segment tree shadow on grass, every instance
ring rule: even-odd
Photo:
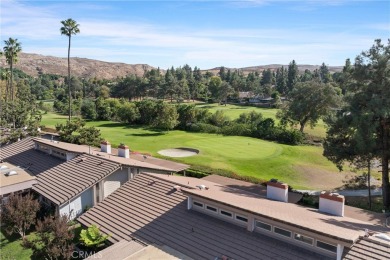
[[[130,136],[143,137],[149,137],[158,136],[165,135],[165,133],[163,132],[157,132],[155,133],[138,133],[126,134],[126,136]]]
[[[115,122],[106,122],[108,123],[104,123],[95,125],[95,127],[103,127],[108,128],[113,127],[111,128],[120,127],[126,128],[139,129],[145,129],[145,127],[140,125],[134,125],[125,123]],[[93,122],[92,120],[91,122]]]
[[[20,235],[14,233],[10,234],[7,233],[4,228],[1,228],[2,237],[1,238],[1,245],[2,247],[17,240],[21,239]]]

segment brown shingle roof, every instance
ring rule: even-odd
[[[78,156],[75,158],[44,172],[38,176],[38,184],[32,187],[34,190],[46,197],[58,205],[62,204],[98,182],[99,181],[119,168],[120,164],[91,155],[84,154]]]
[[[1,148],[0,151],[0,159],[13,164],[27,169],[31,174],[37,175],[62,163],[64,163],[64,161],[52,156],[34,149],[34,145],[33,138],[27,138],[17,142],[13,143]]]
[[[353,245],[352,248],[344,250],[343,259],[348,260],[360,260],[367,259],[386,260],[390,260],[390,243],[380,239],[376,238],[361,238],[358,242]]]
[[[100,203],[81,216],[78,220],[85,225],[97,224],[104,233],[111,234],[110,241],[115,242],[125,239],[137,239],[150,244],[166,245],[194,259],[214,259],[218,256],[226,255],[235,259],[320,259],[324,257],[318,255],[278,240],[255,233],[249,232],[244,228],[230,224],[225,222],[195,211],[190,211],[186,209],[187,202],[186,197],[182,192],[173,190],[173,186],[177,183],[176,178],[168,179],[175,176],[166,177],[167,179],[156,178],[157,175],[141,173],[132,180],[128,182]],[[182,177],[183,183],[188,185],[188,181],[195,179]],[[190,185],[199,183],[195,181]]]

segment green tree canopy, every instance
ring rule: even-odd
[[[338,107],[340,102],[340,97],[338,94],[337,88],[333,85],[310,81],[296,84],[295,89],[289,93],[289,101],[276,116],[281,120],[282,124],[300,125],[300,131],[303,132],[306,125],[310,124],[313,128],[321,117],[326,116],[330,110]]]
[[[24,240],[26,233],[26,231],[35,223],[37,211],[39,210],[40,206],[38,201],[33,199],[33,195],[29,194],[25,196],[12,194],[8,198],[7,202],[2,204],[1,211],[1,223],[5,225],[5,230],[10,234],[15,233],[19,234]]]
[[[327,134],[327,140],[325,148],[325,155],[334,162],[339,164],[345,161],[354,161],[361,158],[374,157],[380,158],[382,167],[382,175],[383,203],[385,208],[390,208],[389,159],[390,161],[390,43],[390,39],[387,45],[382,44],[381,40],[376,40],[374,45],[367,51],[356,57],[353,69],[347,60],[345,69],[346,75],[343,79],[347,93],[346,98],[346,104],[341,113],[338,113]],[[340,151],[336,151],[336,147],[341,147]]]

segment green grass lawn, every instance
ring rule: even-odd
[[[21,244],[22,240],[21,239],[18,235],[10,235],[12,236],[7,235],[3,229],[1,229],[0,236],[1,243],[0,248],[0,259],[5,260],[19,260],[30,259],[32,254],[32,250],[23,248]]]
[[[125,142],[133,151],[146,152],[158,156],[158,151],[162,149],[181,147],[190,147],[200,150],[200,154],[196,156],[177,159],[178,161],[207,168],[229,171],[244,176],[252,176],[267,180],[273,178],[285,181],[295,188],[307,189],[333,188],[339,185],[326,182],[334,177],[340,178],[337,168],[323,157],[321,147],[307,146],[290,146],[248,137],[230,136],[179,131],[160,132],[137,126],[131,126],[126,124],[107,121],[97,121],[93,122],[87,122],[87,126],[94,126],[100,129],[103,138],[107,139],[115,146]],[[58,122],[65,122],[67,116],[61,116],[50,113],[43,116],[42,125],[53,126]]]

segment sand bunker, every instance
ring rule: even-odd
[[[187,157],[197,155],[199,152],[199,150],[190,148],[174,148],[172,149],[166,149],[158,151],[158,153],[164,156],[171,157]]]

